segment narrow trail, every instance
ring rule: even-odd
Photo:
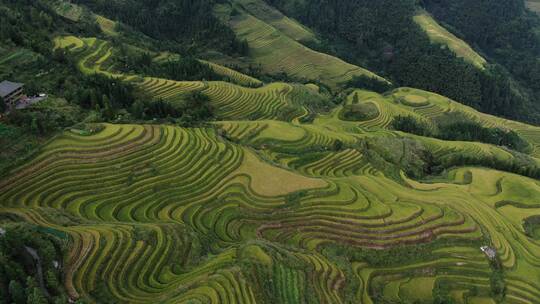
[[[30,254],[35,261],[36,263],[38,278],[38,282],[42,290],[47,298],[51,297],[46,288],[45,285],[41,260],[36,250],[30,247],[26,246],[24,246],[25,250]]]

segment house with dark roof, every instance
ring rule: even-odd
[[[496,258],[497,253],[495,249],[491,247],[487,246],[481,246],[480,248],[483,253],[484,251],[484,253],[488,258],[492,260]]]
[[[23,93],[24,84],[20,83],[17,83],[9,81],[4,81],[0,82],[0,96],[8,106],[12,107],[14,106],[21,100]]]

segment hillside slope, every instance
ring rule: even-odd
[[[464,41],[458,38],[436,22],[429,14],[423,12],[413,17],[414,21],[422,27],[427,33],[430,38],[433,42],[448,46],[452,51],[456,53],[456,56],[461,58],[473,64],[479,68],[483,69],[487,61],[475,51]]]
[[[363,53],[392,55],[398,62],[420,53],[410,64],[420,78],[429,78],[436,69],[443,77],[431,81],[456,87],[470,78],[451,80],[462,70],[487,75],[493,67],[453,29],[426,14],[416,22],[411,11],[377,11],[396,16],[404,28],[391,36],[418,34],[405,55],[399,38],[395,47],[370,48],[390,39],[379,31],[395,31],[396,22],[380,23],[363,37],[379,37],[381,41],[364,43],[339,23],[332,41],[316,22],[335,20],[331,13],[335,7],[354,30],[361,29],[374,19],[359,20],[357,16],[372,17],[372,8],[390,5],[386,0],[353,9],[358,15],[326,2],[316,21],[304,19],[317,11],[306,2],[248,0],[194,2],[162,0],[144,3],[133,1],[43,1],[0,2],[1,26],[9,26],[9,35],[0,37],[0,76],[27,83],[27,92],[47,92],[48,99],[23,109],[10,109],[0,119],[0,302],[19,303],[359,303],[534,304],[540,301],[540,127],[484,113],[454,98],[420,88],[402,87],[348,61]],[[177,37],[171,32],[158,33],[157,20],[139,20],[135,16],[174,20],[184,27]],[[209,27],[222,26],[230,29],[207,28],[206,38],[195,33],[203,19],[179,21],[179,15],[197,19],[203,8],[216,15],[204,17]],[[340,57],[354,39],[358,50],[345,60]],[[395,7],[419,8],[412,2],[392,2]],[[306,4],[306,15],[290,13]],[[429,26],[438,36],[424,33]],[[436,63],[447,62],[447,70]],[[496,93],[507,94],[502,86]]]
[[[385,81],[383,78],[365,69],[345,62],[338,58],[312,50],[298,42],[302,40],[313,40],[312,34],[300,25],[288,19],[281,18],[276,20],[272,19],[267,23],[253,15],[252,10],[256,14],[265,14],[259,11],[265,9],[264,3],[254,2],[239,1],[233,3],[232,8],[226,5],[220,6],[217,10],[217,14],[226,21],[240,38],[246,40],[250,48],[249,57],[256,64],[260,64],[265,72],[272,74],[285,73],[294,79],[300,80],[317,81],[334,88],[340,86],[354,77],[363,75]],[[235,10],[238,14],[233,15],[231,10]]]

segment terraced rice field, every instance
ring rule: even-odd
[[[272,7],[268,5],[262,0],[236,0],[235,3],[239,4],[242,8],[246,9],[249,13],[274,27],[282,33],[296,41],[305,42],[318,41],[315,34],[310,30],[295,20],[291,19]]]
[[[173,103],[182,102],[188,92],[200,91],[209,97],[221,120],[200,128],[182,128],[171,125],[140,125],[104,124],[103,130],[91,136],[68,130],[46,145],[37,156],[0,180],[0,214],[16,214],[33,223],[69,234],[68,252],[63,263],[66,289],[72,299],[82,298],[98,303],[364,303],[432,301],[441,285],[456,303],[469,304],[497,303],[526,304],[540,303],[540,242],[524,233],[523,220],[540,215],[540,183],[534,179],[481,167],[452,167],[438,177],[423,181],[411,179],[403,172],[393,176],[371,143],[380,141],[390,150],[404,150],[406,145],[395,145],[395,140],[408,140],[425,147],[438,159],[474,154],[510,163],[517,156],[504,148],[473,142],[450,142],[392,131],[389,124],[398,115],[410,115],[428,123],[452,111],[486,126],[514,129],[531,144],[530,160],[540,167],[540,129],[480,113],[437,94],[403,87],[385,95],[359,90],[353,91],[344,104],[327,113],[317,115],[312,123],[299,123],[299,118],[310,113],[310,102],[320,97],[314,85],[272,83],[255,89],[227,82],[184,82],[115,73],[113,48],[104,40],[63,37],[56,39],[56,47],[66,48],[78,56],[80,70],[86,73],[103,73],[129,80],[154,97]],[[365,120],[345,121],[339,118],[344,106],[351,105],[355,94],[359,105],[376,109],[376,115]],[[495,248],[500,269],[479,248],[486,245]],[[503,274],[504,294],[494,292],[499,272]],[[253,81],[234,74],[238,81]]]
[[[106,75],[110,77],[129,79],[135,76],[127,76],[115,71],[114,66],[115,62],[112,60],[115,50],[111,44],[107,41],[94,38],[80,38],[73,36],[61,36],[54,39],[54,49],[60,48],[65,49],[74,54],[79,60],[78,67],[84,74],[95,74],[97,73]]]
[[[529,0],[527,1],[526,2],[527,6],[530,10],[535,12],[539,14],[540,14],[540,1],[534,0]]]
[[[194,91],[201,91],[210,98],[220,117],[226,119],[265,119],[270,118],[291,119],[308,111],[299,106],[296,99],[292,101],[289,95],[298,96],[308,89],[298,86],[294,86],[282,83],[275,83],[259,88],[244,87],[227,82],[177,81],[149,77],[142,79],[137,75],[129,75],[120,73],[115,70],[115,63],[113,59],[115,50],[109,42],[93,38],[80,38],[72,36],[55,38],[55,48],[67,49],[79,58],[78,67],[83,73],[90,74],[98,73],[132,82],[142,90],[150,94],[156,99],[161,99],[173,103],[182,102],[187,94]],[[228,77],[235,82],[254,87],[261,86],[262,82],[256,79],[219,65],[204,61],[218,72]]]
[[[449,173],[447,180],[434,184],[424,184],[405,178],[405,184],[398,183],[373,169],[357,149],[299,155],[284,160],[283,165],[267,162],[260,151],[224,140],[212,129],[186,129],[170,126],[144,125],[106,125],[104,130],[95,135],[83,136],[68,131],[45,147],[40,155],[0,182],[0,212],[17,214],[34,223],[68,233],[70,252],[65,261],[67,286],[71,297],[94,297],[99,289],[118,301],[134,303],[199,301],[217,303],[253,303],[268,294],[283,302],[304,301],[307,293],[319,303],[341,303],[345,284],[354,285],[356,300],[372,304],[374,295],[381,293],[390,299],[431,299],[430,286],[443,283],[460,294],[462,303],[483,303],[468,294],[472,285],[480,298],[488,296],[492,269],[477,245],[491,240],[505,266],[508,303],[535,303],[540,300],[537,282],[540,260],[538,244],[524,236],[516,216],[530,197],[540,194],[540,185],[533,180],[488,169],[461,168]],[[384,250],[407,244],[429,244],[436,242],[429,259],[414,260],[397,266],[370,265],[361,260],[353,261],[350,270],[344,269],[325,253],[329,245]],[[273,142],[282,133],[273,131],[272,124],[284,128],[291,123],[262,121],[243,124],[270,124],[265,128],[255,127],[260,144]],[[308,148],[314,144],[304,137],[314,129],[291,126],[293,133],[286,140]],[[223,122],[232,138],[249,132],[231,122]],[[457,182],[464,173],[472,175],[468,183]],[[291,193],[298,193],[296,201],[290,198]],[[262,283],[272,277],[272,285]],[[419,294],[418,285],[427,288]]]
[[[14,49],[12,50],[3,50],[0,54],[0,64],[6,64],[11,66],[22,65],[26,64],[35,60],[39,55],[27,49]]]
[[[260,80],[236,71],[227,67],[213,63],[208,61],[200,60],[201,62],[209,65],[217,74],[227,78],[232,82],[239,85],[249,87],[258,87],[264,85]]]
[[[530,144],[530,155],[536,158],[540,158],[540,128],[533,126],[485,114],[440,95],[412,88],[399,88],[386,97],[369,91],[356,91],[360,104],[371,103],[376,105],[379,111],[379,115],[373,119],[356,123],[339,121],[336,114],[326,119],[320,119],[321,123],[333,125],[337,128],[352,128],[356,126],[366,129],[373,130],[388,129],[393,117],[398,115],[407,116],[412,116],[429,124],[431,120],[439,118],[450,113],[458,114],[489,128],[498,128],[515,131]],[[476,143],[459,143],[422,139],[428,145],[436,142],[447,151],[468,147],[477,153],[484,151],[488,155],[496,154],[501,155],[508,155],[508,153],[499,148],[492,146]],[[351,93],[349,101],[353,98]],[[440,147],[434,150],[439,151]]]
[[[61,1],[56,1],[56,5],[52,8],[56,11],[55,12],[64,17],[72,21],[77,22],[79,21],[83,13],[83,9],[82,7],[68,1],[60,0]]]
[[[446,46],[456,54],[456,56],[460,57],[481,69],[484,69],[484,65],[488,62],[484,58],[475,51],[472,47],[437,23],[427,12],[423,12],[413,17],[413,20],[427,33],[432,42]]]
[[[363,68],[347,63],[340,59],[329,55],[314,51],[306,47],[275,27],[248,13],[248,11],[228,21],[239,38],[247,40],[250,48],[250,56],[256,64],[261,64],[264,70],[269,73],[280,73],[284,72],[293,78],[314,80],[319,81],[332,87],[338,87],[340,84],[349,80],[356,75],[365,75],[375,78],[384,79]],[[221,12],[220,15],[228,15],[227,13]]]
[[[231,120],[238,120],[279,119],[290,120],[295,117],[300,115],[306,111],[296,105],[290,96],[294,94],[295,90],[301,90],[294,86],[283,83],[273,83],[260,88],[248,88],[236,85],[226,82],[183,82],[154,78],[146,78],[139,86],[146,92],[152,94],[155,98],[159,98],[172,103],[180,102],[185,99],[186,94],[195,91],[200,91],[209,97],[220,118]]]
[[[116,31],[116,22],[113,21],[107,18],[100,15],[96,15],[95,18],[102,31],[106,34],[110,36],[115,36],[119,34]]]

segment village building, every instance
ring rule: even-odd
[[[8,107],[12,107],[16,106],[18,102],[22,99],[23,95],[24,84],[20,83],[17,83],[9,81],[2,81],[0,84],[0,96],[4,101]]]
[[[482,250],[480,251],[484,252],[484,253],[488,258],[492,260],[496,258],[496,254],[497,254],[495,249],[491,247],[487,246],[483,246],[479,248]]]

